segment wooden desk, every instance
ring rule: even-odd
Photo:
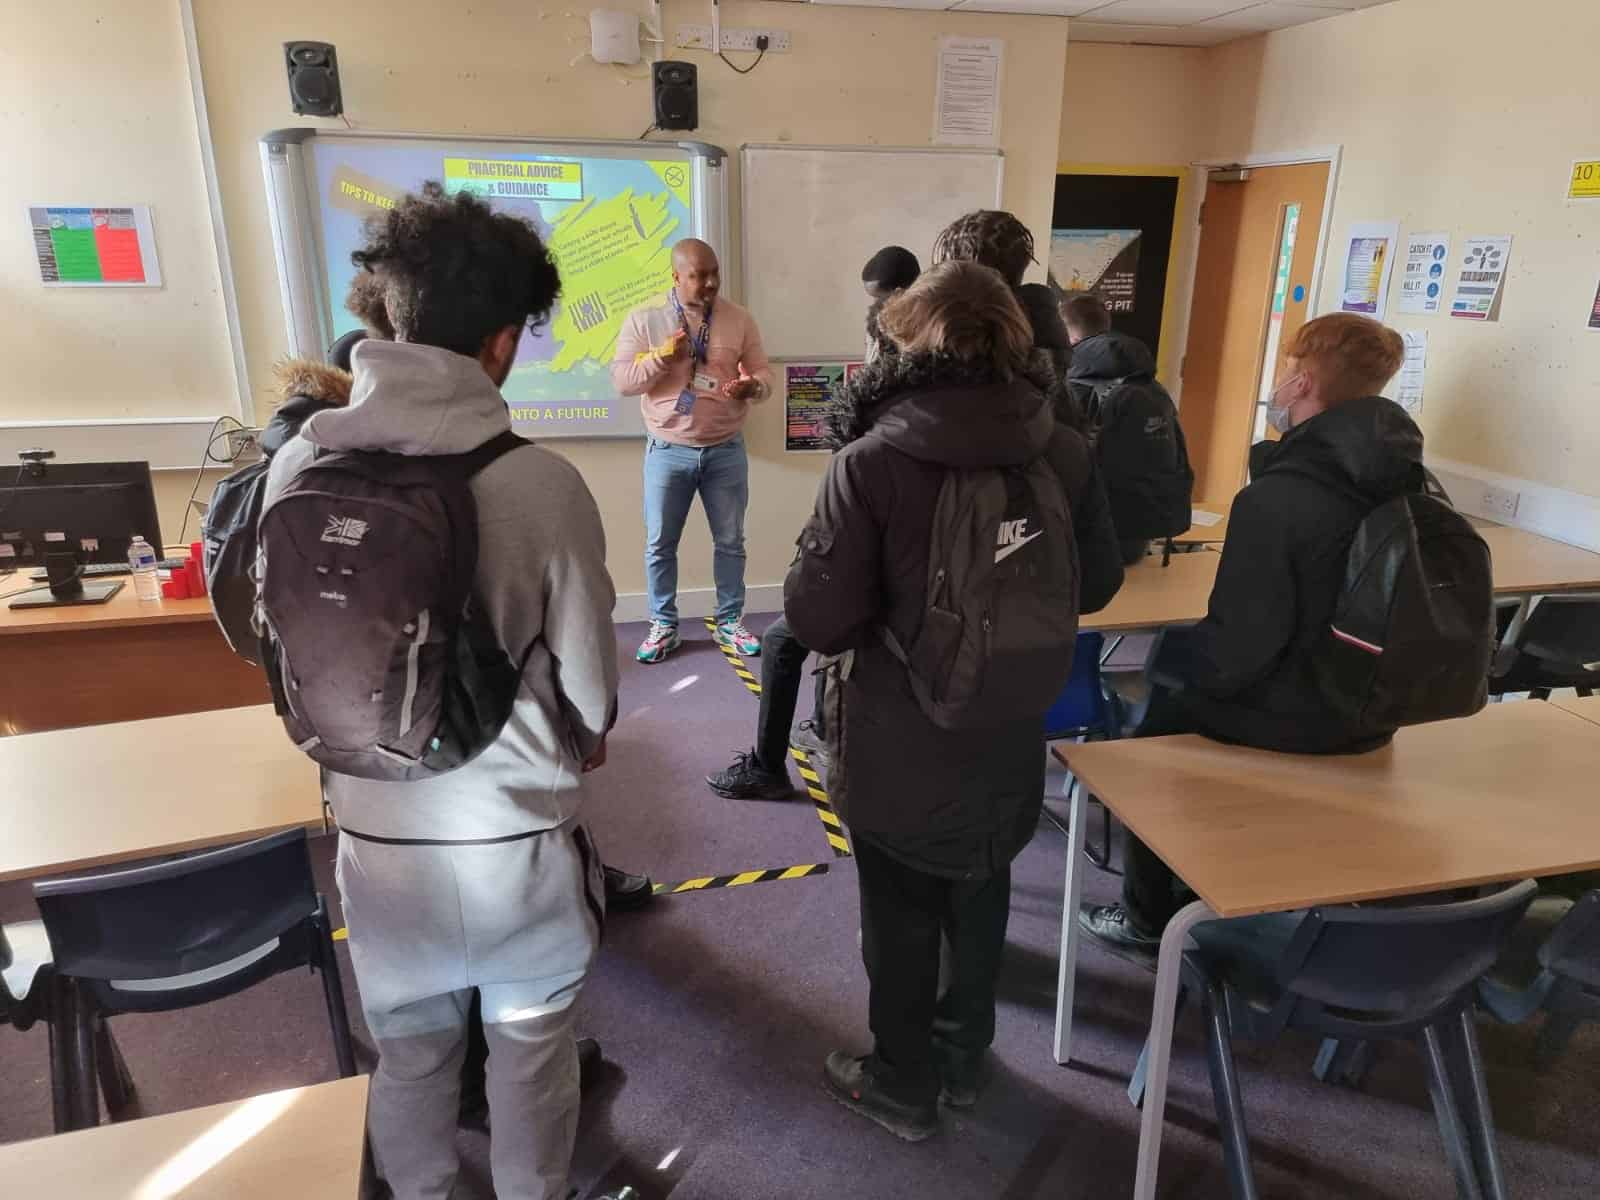
[[[1221,520],[1212,525],[1204,526],[1197,522],[1192,524],[1190,529],[1172,539],[1175,545],[1219,544],[1225,541],[1228,524],[1227,518],[1231,502],[1230,504],[1218,505],[1198,503],[1193,506],[1195,511],[1201,510],[1221,516]]]
[[[1548,702],[1589,722],[1600,725],[1600,696],[1592,697],[1554,697]]]
[[[1173,555],[1165,568],[1157,556],[1148,557],[1126,570],[1123,587],[1103,611],[1081,617],[1080,629],[1111,632],[1195,623],[1205,616],[1221,555],[1207,551]]]
[[[216,1105],[0,1146],[0,1177],[24,1184],[33,1180],[54,1195],[115,1200],[211,1200],[355,1200],[359,1193],[369,1078],[358,1076],[317,1085],[265,1094],[235,1103]]]
[[[1484,525],[1477,530],[1490,547],[1493,560],[1494,590],[1499,595],[1539,595],[1563,592],[1600,590],[1600,554],[1562,543],[1525,530],[1496,525]]]
[[[1194,735],[1052,747],[1074,775],[1058,985],[1056,1060],[1069,1061],[1087,794],[1092,791],[1202,897],[1176,916],[1162,934],[1134,1200],[1153,1200],[1180,962],[1190,929],[1203,921],[1592,869],[1600,865],[1600,807],[1593,798],[1600,774],[1600,726],[1549,703],[1493,704],[1472,718],[1402,729],[1389,747],[1361,756],[1296,756],[1225,746]],[[1538,821],[1507,798],[1525,795],[1539,796]]]
[[[105,605],[16,610],[0,599],[0,735],[27,733],[258,704],[271,699],[264,674],[233,654],[215,626],[207,599],[138,602],[131,581]],[[8,591],[27,582],[13,575],[0,580],[0,591]]]
[[[291,744],[271,706],[258,706],[0,739],[0,779],[4,779],[7,808],[4,837],[0,837],[0,882],[48,875],[235,842],[297,826],[320,830],[322,819],[318,767]]]

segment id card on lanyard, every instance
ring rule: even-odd
[[[714,393],[717,387],[715,376],[703,368],[708,360],[709,340],[713,306],[707,305],[698,335],[690,330],[685,311],[673,288],[671,298],[681,329],[690,342],[694,369],[691,385],[681,391],[675,406],[675,412],[684,415],[692,414],[698,389]]]

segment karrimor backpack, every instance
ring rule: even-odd
[[[266,507],[259,524],[258,620],[263,629],[265,662],[278,712],[296,746],[333,772],[377,780],[408,781],[432,777],[469,761],[498,735],[514,704],[521,669],[500,646],[473,594],[478,551],[477,513],[468,482],[502,454],[526,442],[507,431],[466,455],[412,456],[375,452],[323,452],[306,463]]]
[[[1078,623],[1079,566],[1070,512],[1061,482],[1043,458],[1016,469],[947,470],[936,502],[931,529],[926,606],[920,631],[906,648],[886,627],[880,633],[886,647],[906,666],[913,693],[925,715],[939,728],[954,730],[986,728],[1044,716],[1069,679]]]
[[[1494,644],[1494,614],[1490,550],[1468,521],[1447,504],[1418,490],[1376,506],[1358,527],[1348,553],[1344,582],[1329,627],[1311,658],[1321,692],[1332,708],[1364,729],[1387,731],[1401,726],[1470,715],[1486,705],[1488,672]]]

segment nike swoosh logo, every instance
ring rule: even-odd
[[[1034,533],[1025,538],[1006,547],[997,550],[994,561],[997,565],[1005,559],[1010,556],[1041,535],[1043,530]]]

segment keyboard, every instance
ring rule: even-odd
[[[92,563],[84,566],[81,573],[83,578],[90,579],[130,575],[132,572],[129,563]],[[171,570],[183,568],[189,559],[164,558],[157,561],[157,568],[163,570]],[[37,582],[48,580],[47,569],[39,568],[31,572],[30,579]]]

